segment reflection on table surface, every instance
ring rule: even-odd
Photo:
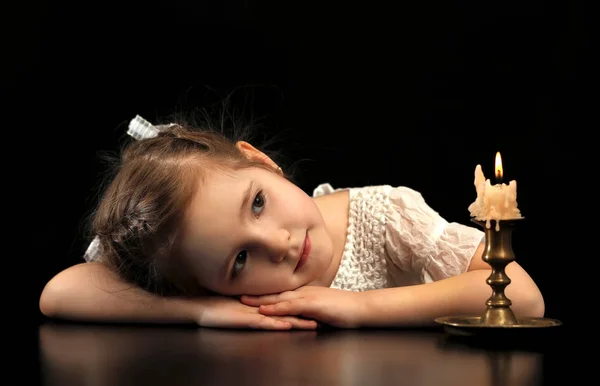
[[[532,350],[505,350],[485,348],[454,341],[440,330],[341,330],[276,332],[258,331],[240,331],[175,327],[126,326],[73,324],[43,324],[39,330],[42,379],[44,385],[112,385],[278,385],[458,385],[462,386],[509,385],[543,385],[544,352]]]

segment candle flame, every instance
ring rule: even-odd
[[[495,174],[496,178],[500,183],[502,180],[503,174],[502,161],[501,157],[500,152],[498,152],[496,153],[495,162]]]

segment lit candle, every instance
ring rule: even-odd
[[[485,178],[480,165],[476,165],[474,183],[477,194],[477,198],[468,208],[471,216],[478,220],[486,221],[486,227],[490,228],[491,224],[491,220],[503,220],[509,219],[522,218],[520,211],[517,204],[517,193],[515,180],[510,181],[508,185],[502,183],[503,171],[500,153],[498,152],[495,159],[496,184],[492,185],[489,179]],[[499,222],[496,221],[496,230],[499,231]]]

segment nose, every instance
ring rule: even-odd
[[[263,242],[270,260],[276,263],[282,262],[288,253],[289,249],[290,234],[287,230],[283,229],[279,229],[277,230],[271,230],[265,231],[264,236]]]

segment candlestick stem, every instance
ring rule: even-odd
[[[485,234],[485,247],[482,259],[491,266],[492,271],[486,282],[492,288],[492,294],[486,301],[486,309],[481,319],[481,324],[486,325],[491,325],[502,326],[519,324],[511,308],[512,302],[505,294],[505,288],[512,282],[505,271],[506,266],[515,260],[515,255],[512,248],[512,233],[518,221],[523,219],[506,220],[490,220],[489,226],[486,226],[486,221],[482,221],[473,219],[472,221],[483,227]]]
[[[473,217],[476,212],[481,218],[493,214],[499,217],[512,217],[505,220],[481,220],[474,217],[470,220],[483,228],[485,235],[485,243],[482,258],[491,268],[491,273],[486,280],[492,291],[491,295],[486,301],[485,311],[479,315],[454,315],[436,317],[435,321],[443,325],[446,331],[452,334],[462,336],[485,336],[506,338],[509,331],[515,332],[536,329],[561,326],[561,320],[539,317],[520,316],[516,317],[511,308],[512,302],[505,294],[505,289],[512,281],[506,273],[506,267],[516,259],[512,247],[512,237],[513,231],[524,219],[521,215],[516,205],[516,181],[511,181],[507,189],[500,189],[505,186],[493,186],[485,178],[481,170],[481,166],[477,165],[475,172],[475,183],[477,190],[477,200],[469,206],[469,211]],[[502,178],[501,167],[497,177]],[[497,166],[501,164],[497,153]]]

